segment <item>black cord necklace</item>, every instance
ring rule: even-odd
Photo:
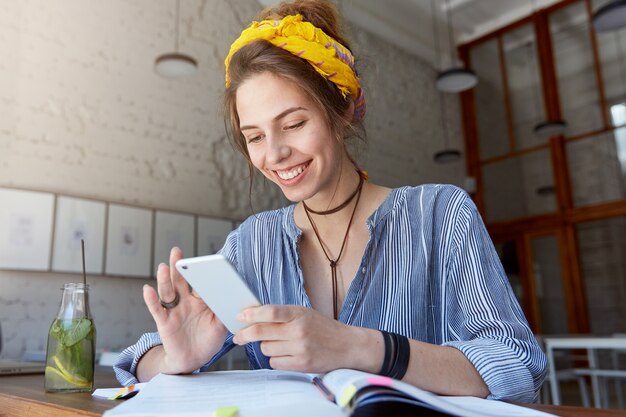
[[[312,210],[303,202],[303,207],[319,243],[325,256],[329,262],[331,270],[333,299],[333,309],[334,319],[338,318],[337,282],[336,267],[343,253],[351,225],[357,209],[360,198],[364,179],[361,175],[359,183],[354,193],[343,203],[332,210],[317,212]],[[348,205],[356,195],[357,199],[344,236],[340,251],[336,259],[331,259],[326,249],[325,245],[313,220],[310,213],[325,215],[335,213]]]

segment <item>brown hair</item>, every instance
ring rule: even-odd
[[[342,143],[348,135],[364,138],[364,132],[361,122],[350,122],[347,127],[345,116],[350,107],[350,99],[346,99],[334,84],[318,74],[308,62],[266,41],[260,40],[251,43],[243,47],[232,56],[229,68],[231,82],[224,95],[224,110],[226,127],[230,137],[248,162],[250,173],[252,178],[254,171],[247,149],[245,137],[239,128],[240,123],[236,103],[236,93],[239,86],[252,76],[268,72],[297,84],[308,97],[322,109],[333,136]],[[275,7],[263,10],[256,20],[278,20],[288,15],[301,14],[304,19],[322,30],[347,48],[350,48],[345,38],[341,33],[338,14],[334,6],[328,0],[296,0],[290,3],[282,3]]]

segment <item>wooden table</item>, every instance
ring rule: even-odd
[[[36,375],[0,376],[0,417],[11,417],[15,416],[26,417],[48,417],[101,416],[103,412],[119,404],[114,401],[92,397],[90,393],[70,393],[66,394],[54,393],[45,393],[44,388],[44,381],[43,374]],[[119,386],[111,368],[103,368],[97,367],[95,375],[95,388],[109,388]]]
[[[88,417],[96,417],[101,416],[103,412],[118,404],[120,402],[94,398],[89,393],[55,394],[45,393],[43,386],[43,375],[25,375],[23,376],[0,376],[0,417]],[[524,406],[554,414],[563,417],[626,417],[626,411],[536,404],[519,404]],[[96,388],[109,388],[119,386],[114,376],[110,369],[97,369],[95,382]]]

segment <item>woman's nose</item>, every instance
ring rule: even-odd
[[[291,152],[290,148],[285,143],[278,139],[279,140],[269,139],[268,162],[271,164],[278,164],[283,160],[289,157]]]

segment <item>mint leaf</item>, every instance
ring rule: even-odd
[[[91,330],[91,321],[88,319],[77,319],[73,324],[65,333],[62,342],[62,344],[68,347],[72,346],[81,341],[87,337]]]

